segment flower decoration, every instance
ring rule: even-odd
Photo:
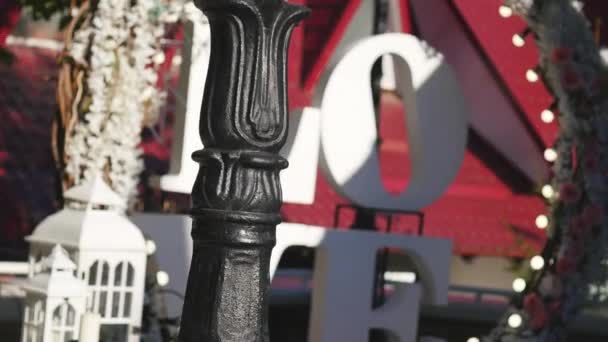
[[[577,71],[570,67],[565,67],[562,72],[562,82],[565,89],[569,91],[575,91],[579,90],[583,86],[583,82],[581,76],[577,72]]]
[[[580,199],[581,193],[581,192],[578,186],[572,183],[568,182],[561,185],[559,192],[559,196],[562,201],[567,204],[570,204],[575,203]]]
[[[588,206],[583,209],[582,218],[584,219],[585,223],[591,226],[599,224],[602,222],[604,213],[602,208],[598,205],[592,205]]]
[[[557,274],[560,275],[568,275],[572,273],[576,268],[576,264],[572,258],[566,257],[562,257],[557,261],[555,269]]]
[[[547,317],[545,305],[542,299],[535,293],[529,293],[524,299],[524,309],[530,318],[530,325],[533,330],[538,330],[542,328],[545,324],[547,320]]]
[[[526,322],[514,330],[508,326],[508,317],[501,320],[484,341],[511,342],[568,342],[565,324],[580,312],[582,306],[592,294],[588,291],[592,284],[606,284],[608,274],[602,261],[608,253],[608,224],[604,212],[608,205],[608,159],[604,151],[608,150],[608,96],[598,96],[605,87],[607,71],[588,25],[579,8],[575,8],[570,0],[539,1],[505,0],[505,5],[515,5],[514,10],[524,18],[537,39],[541,57],[540,64],[547,87],[556,98],[557,109],[560,113],[560,129],[557,147],[560,158],[554,163],[551,187],[559,191],[559,201],[549,201],[552,225],[548,232],[548,241],[541,255],[548,261],[540,270],[533,272],[523,300],[516,300],[508,312],[524,309]]]
[[[573,218],[570,223],[568,232],[571,237],[575,239],[581,239],[585,238],[588,233],[590,229],[590,226],[587,219],[582,215],[580,215]]]
[[[551,62],[555,64],[561,64],[570,63],[572,60],[574,51],[572,48],[568,47],[557,47],[552,50],[551,55]]]
[[[142,125],[146,122],[154,122],[166,96],[165,92],[158,89],[157,62],[163,52],[160,42],[165,32],[165,26],[178,20],[184,4],[181,0],[153,0],[141,1],[119,0],[100,0],[91,15],[93,19],[74,33],[72,46],[68,52],[76,62],[87,65],[86,82],[81,98],[86,98],[89,104],[85,106],[66,144],[65,151],[67,159],[66,172],[76,185],[103,172],[115,191],[126,198],[133,198],[143,166],[140,144]]]

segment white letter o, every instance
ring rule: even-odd
[[[443,194],[458,172],[465,154],[467,135],[467,111],[464,97],[450,67],[444,62],[443,57],[412,35],[391,33],[371,37],[358,42],[339,62],[330,76],[323,95],[321,132],[322,154],[322,166],[329,181],[340,194],[358,205],[377,208],[400,210],[419,210],[430,204]],[[408,187],[397,196],[389,194],[382,186],[376,142],[377,137],[370,83],[370,74],[373,63],[380,57],[387,54],[394,55],[397,89],[405,104],[412,172]]]

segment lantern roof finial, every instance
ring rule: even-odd
[[[43,265],[47,268],[51,270],[51,272],[58,270],[67,271],[72,271],[76,269],[76,266],[69,257],[66,251],[57,243],[52,250],[51,254],[44,260]]]
[[[73,187],[65,192],[64,197],[68,200],[78,201],[90,205],[101,205],[124,208],[126,205],[126,200],[113,191],[109,185],[102,179],[101,175],[99,175],[94,178],[85,181],[81,184]]]
[[[39,265],[43,268],[31,277],[23,280],[15,280],[15,283],[20,284],[26,292],[42,294],[50,298],[77,298],[87,297],[86,283],[83,280],[76,277],[74,273],[76,266],[64,248],[60,244],[56,244],[49,255],[42,260]]]

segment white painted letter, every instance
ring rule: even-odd
[[[283,190],[283,200],[288,203],[307,204],[313,204],[315,195],[320,141],[320,110],[310,107],[306,107],[303,111],[290,114],[289,133],[288,140],[281,153],[289,162],[289,167],[280,173],[280,177]]]
[[[399,338],[399,342],[414,342],[416,338],[420,304],[425,303],[437,305],[443,305],[447,303],[449,272],[451,253],[451,242],[447,240],[413,237],[358,231],[337,231],[319,227],[287,223],[279,226],[277,232],[277,243],[271,259],[271,275],[275,271],[282,253],[287,247],[296,245],[316,248],[315,265],[313,280],[313,295],[309,334],[309,342],[334,342],[338,341],[367,342],[369,330],[375,328],[387,330]],[[385,304],[375,310],[371,308],[376,254],[379,249],[386,247],[400,248],[411,258],[415,264],[418,282],[411,284],[401,284]]]
[[[338,192],[353,202],[363,206],[390,209],[418,210],[428,205],[441,196],[456,175],[464,156],[467,137],[467,125],[465,100],[449,66],[445,63],[442,56],[411,35],[392,33],[375,36],[361,41],[352,48],[338,64],[329,79],[323,96],[321,134],[323,167],[328,178]],[[382,186],[376,144],[377,134],[370,85],[370,74],[373,63],[382,56],[387,54],[394,55],[397,89],[405,104],[412,170],[412,177],[408,187],[398,196],[391,196]]]

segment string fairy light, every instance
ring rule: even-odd
[[[512,38],[512,42],[514,46],[519,47],[523,47],[525,44],[525,38],[518,34],[514,34]]]
[[[526,38],[530,33],[531,32],[530,28],[526,28],[525,30],[520,33],[517,33],[513,35],[512,40],[513,45],[517,47],[521,47],[525,46],[526,42],[525,41]]]
[[[518,328],[522,325],[523,321],[523,320],[520,314],[515,313],[511,315],[510,315],[508,319],[508,325],[512,328]]]
[[[513,11],[510,7],[505,5],[501,5],[499,8],[499,12],[500,16],[504,18],[508,18],[512,16],[513,15]]]
[[[555,120],[555,116],[554,112],[550,109],[546,109],[541,112],[541,120],[545,123],[551,123]]]
[[[539,76],[537,71],[536,68],[534,69],[528,69],[526,72],[526,78],[530,83],[534,83],[538,81],[539,80]]]
[[[543,268],[545,264],[545,261],[543,257],[539,255],[535,255],[530,261],[530,265],[532,269],[537,271]]]
[[[551,185],[547,184],[548,185],[544,185],[541,190],[542,195],[547,199],[548,199],[552,198],[555,194],[555,191]]]
[[[147,255],[151,255],[155,253],[157,249],[157,247],[155,241],[148,239],[147,241],[146,239],[145,246]]]
[[[159,286],[164,287],[168,285],[170,280],[169,274],[167,272],[163,271],[158,271],[156,274],[156,281]]]
[[[547,148],[544,152],[544,157],[546,161],[550,162],[554,162],[557,160],[558,156],[557,152],[552,148]]]
[[[546,215],[542,214],[538,216],[537,217],[535,221],[537,228],[541,229],[545,229],[548,227],[549,223],[549,219]]]
[[[520,278],[515,278],[512,284],[513,291],[520,293],[524,291],[527,285],[526,281],[524,279]]]
[[[557,110],[558,105],[556,101],[554,101],[549,107],[541,111],[540,116],[541,120],[545,123],[549,124],[555,121],[556,117],[555,111]]]

